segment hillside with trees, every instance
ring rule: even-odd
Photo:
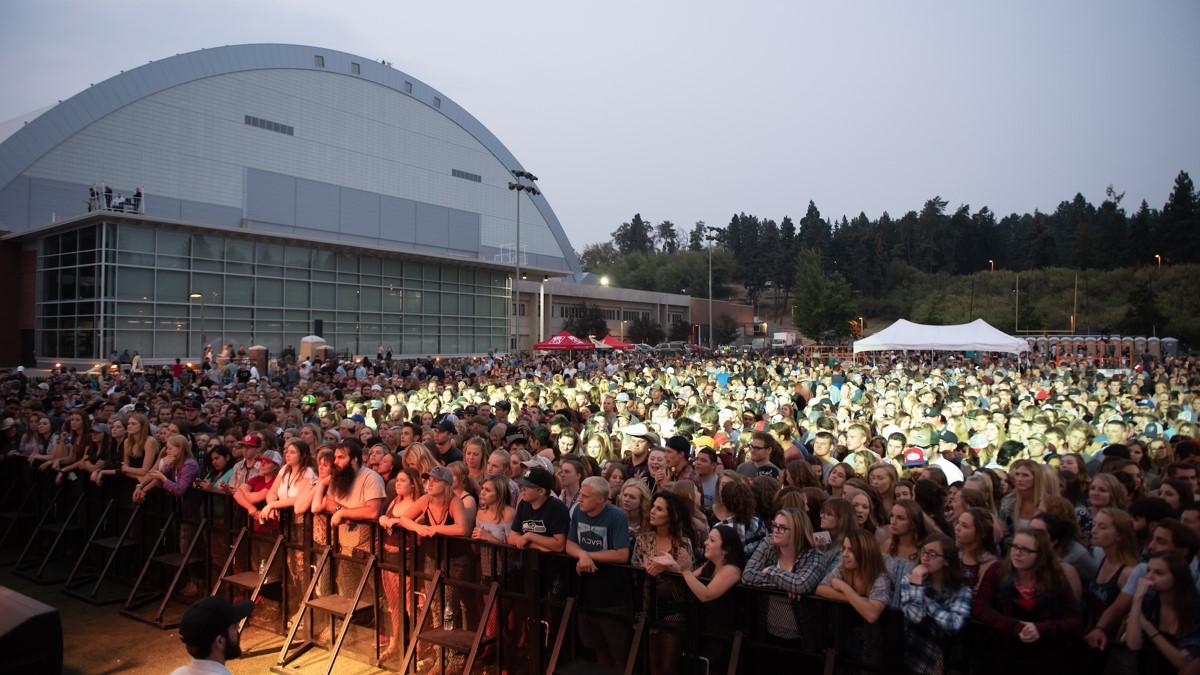
[[[1200,268],[1200,198],[1188,173],[1179,172],[1166,203],[1155,209],[1144,200],[1131,210],[1124,204],[1124,194],[1109,185],[1099,206],[1079,194],[1058,204],[1053,212],[998,215],[985,206],[951,205],[939,195],[929,199],[920,208],[897,217],[885,212],[873,220],[861,212],[853,217],[829,218],[810,200],[798,221],[738,213],[722,228],[709,228],[701,221],[684,233],[667,219],[656,224],[638,214],[615,229],[611,241],[586,247],[580,256],[585,270],[608,275],[620,286],[707,297],[708,245],[712,245],[714,296],[753,304],[760,315],[779,321],[792,314],[802,332],[846,333],[844,317],[870,316],[888,320],[903,316],[931,323],[966,321],[973,313],[1006,330],[1068,330],[1074,307],[1076,331],[1129,330],[1144,324],[1143,332],[1192,339],[1200,338],[1195,274]]]

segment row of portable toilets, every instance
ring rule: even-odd
[[[1025,338],[1033,351],[1044,354],[1096,357],[1100,358],[1118,356],[1141,358],[1143,354],[1148,354],[1155,359],[1176,356],[1179,352],[1179,340],[1171,337],[1118,336],[1113,335],[1108,337],[1094,336],[1029,336]]]

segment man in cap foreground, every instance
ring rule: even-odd
[[[170,675],[230,674],[224,662],[240,657],[241,651],[238,629],[238,623],[250,615],[254,607],[253,602],[248,601],[232,604],[222,597],[207,597],[191,605],[183,616],[179,629],[180,636],[192,660],[189,664],[176,668]]]

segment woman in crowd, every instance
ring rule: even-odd
[[[48,456],[50,447],[54,436],[53,431],[53,425],[49,417],[41,413],[32,413],[30,417],[30,423],[22,437],[19,446],[19,454],[30,460],[30,465],[35,461],[34,456]]]
[[[718,498],[714,501],[713,513],[715,524],[731,526],[738,534],[748,555],[752,555],[755,549],[767,534],[756,513],[756,507],[752,490],[740,477],[731,477],[723,475],[718,483]]]
[[[873,466],[867,474],[867,479],[870,486],[876,490],[882,501],[884,514],[889,513],[895,499],[894,493],[899,477],[896,468],[889,463],[883,462]]]
[[[904,666],[910,675],[942,675],[945,671],[945,650],[947,641],[962,630],[972,614],[973,586],[963,577],[959,552],[953,540],[940,533],[933,533],[920,542],[920,563],[900,580],[900,608],[904,618],[905,635]]]
[[[1088,492],[1088,517],[1080,520],[1084,546],[1091,546],[1091,529],[1095,514],[1099,509],[1110,508],[1125,509],[1128,504],[1127,492],[1114,475],[1106,473],[1099,473],[1091,479]]]
[[[217,489],[228,489],[229,480],[232,478],[234,465],[229,448],[221,443],[207,451],[208,460],[206,472],[200,482],[201,487]],[[93,480],[97,480],[98,476],[94,473]]]
[[[920,507],[914,500],[896,500],[892,510],[889,524],[891,536],[885,546],[884,555],[885,564],[893,579],[899,579],[908,574],[918,562],[919,543],[927,537],[929,532]]]
[[[156,487],[161,487],[174,497],[181,498],[192,485],[200,467],[191,454],[191,442],[184,436],[177,434],[168,438],[165,450],[159,464],[145,473],[134,490],[134,501],[140,503],[144,498],[145,493]]]
[[[556,474],[560,487],[559,498],[572,513],[578,504],[580,487],[584,476],[584,465],[577,456],[565,455],[559,458]]]
[[[1043,531],[1024,528],[1014,532],[1008,560],[989,569],[976,593],[973,615],[988,631],[982,643],[986,653],[978,655],[981,668],[986,673],[1058,674],[1072,671],[1071,664],[1082,628],[1080,608],[1063,575],[1049,538]]]
[[[1194,493],[1190,485],[1183,480],[1167,478],[1161,484],[1154,495],[1166,501],[1173,511],[1176,518],[1182,513],[1183,505],[1190,505],[1195,503]]]
[[[1105,507],[1096,512],[1093,522],[1092,542],[1100,553],[1099,564],[1095,575],[1087,581],[1088,597],[1091,605],[1088,609],[1089,618],[1095,620],[1116,600],[1134,568],[1140,561],[1138,542],[1132,517],[1120,509]]]
[[[729,593],[741,580],[746,561],[740,537],[733,528],[725,525],[718,525],[709,531],[703,550],[703,560],[695,570],[684,567],[672,571],[679,571],[689,591],[702,603],[701,614],[702,637],[700,650],[702,656],[708,659],[711,672],[724,672],[727,666],[730,646],[726,639],[739,629],[741,613],[736,605],[734,593]]]
[[[628,518],[628,528],[632,539],[645,525],[651,504],[651,493],[645,482],[637,478],[631,478],[626,481],[621,490],[619,506]]]
[[[772,522],[770,539],[757,548],[748,561],[742,575],[743,582],[750,585],[767,587],[786,592],[788,597],[772,595],[767,602],[767,633],[775,638],[794,643],[801,637],[796,615],[789,598],[795,599],[814,592],[827,571],[829,564],[825,556],[812,545],[812,525],[804,512],[797,509],[787,509],[776,514]]]
[[[846,463],[841,463],[832,467],[826,477],[826,487],[827,491],[832,498],[840,498],[844,496],[844,488],[847,480],[854,475],[853,467]]]
[[[284,465],[277,474],[266,496],[266,503],[260,511],[259,516],[260,522],[279,519],[279,509],[293,508],[299,495],[317,479],[310,450],[307,444],[298,439],[285,443],[283,457]]]
[[[1153,554],[1147,564],[1147,574],[1137,583],[1126,631],[1125,646],[1139,655],[1139,674],[1152,675],[1176,673],[1187,665],[1200,650],[1200,621],[1197,616],[1198,604],[1197,592],[1188,561],[1177,551]]]
[[[668,570],[691,568],[693,555],[687,530],[689,521],[688,508],[681,496],[660,490],[654,494],[646,525],[634,540],[633,563],[654,578],[653,593],[647,584],[647,600],[652,596],[655,600],[654,616],[661,630],[654,637],[651,652],[651,672],[657,674],[671,674],[679,672],[680,633],[684,623],[684,588],[677,577],[662,574]]]
[[[89,442],[81,448],[78,460],[61,468],[57,480],[61,480],[62,476],[77,472],[86,478],[101,470],[111,462],[113,454],[112,440],[108,433],[108,426],[104,424],[95,424],[88,430]]]
[[[964,581],[973,589],[977,588],[990,567],[999,559],[995,539],[994,516],[989,512],[980,508],[971,508],[956,519],[954,541],[959,553]]]
[[[849,532],[842,541],[842,555],[838,564],[831,568],[816,590],[816,596],[827,599],[846,602],[868,623],[876,623],[892,597],[892,586],[891,579],[884,567],[884,561],[874,534],[858,528]]]
[[[844,499],[835,497],[827,500],[822,506],[820,524],[820,536],[816,538],[817,547],[822,548],[828,564],[832,567],[839,561],[843,549],[839,544],[855,527],[855,515],[853,507],[850,502]]]
[[[907,480],[901,480],[897,482],[893,492],[894,497],[893,502],[894,505],[895,500],[906,499],[911,500],[915,497],[914,490],[914,482]],[[892,512],[889,509],[888,513]]]
[[[45,471],[50,469],[53,462],[61,457],[65,449],[63,442],[64,438],[69,438],[69,431],[64,428],[55,434],[52,430],[53,426],[51,421],[48,417],[40,416],[36,423],[36,432],[33,438],[36,442],[27,457],[28,464],[40,471]]]
[[[1077,532],[1074,520],[1068,522],[1056,514],[1044,511],[1039,513],[1030,521],[1030,529],[1044,531],[1050,539],[1064,578],[1078,602],[1082,602],[1083,580],[1091,578],[1095,575],[1096,562],[1091,556],[1075,539]]]
[[[395,480],[395,496],[379,519],[379,523],[384,532],[384,551],[386,556],[395,558],[399,553],[404,538],[395,532],[402,516],[410,511],[422,495],[423,491],[421,480],[415,469],[404,466],[397,474]],[[380,656],[381,662],[396,655],[403,645],[400,641],[401,625],[408,602],[401,599],[399,574],[385,569],[381,571],[381,583],[387,603],[387,610],[390,615],[390,632],[387,646]],[[410,576],[406,575],[406,590],[405,597],[409,597],[412,585]]]
[[[872,534],[876,533],[884,519],[883,503],[875,489],[869,487],[857,491],[850,500],[855,512],[855,521],[858,528],[863,529]]]
[[[1042,466],[1029,459],[1015,461],[1010,472],[1010,478],[1013,489],[1002,502],[1000,512],[1005,531],[1005,541],[1009,541],[1016,530],[1026,528],[1036,513],[1045,491],[1044,485],[1045,473]]]
[[[463,462],[467,468],[470,476],[477,484],[481,483],[485,476],[485,462],[490,452],[488,440],[482,436],[474,436],[466,441],[463,445]]]
[[[617,452],[614,452],[612,444],[607,435],[600,431],[595,431],[588,434],[585,446],[585,451],[587,455],[595,459],[602,467],[606,467],[614,463],[621,463],[621,458]]]
[[[601,474],[608,482],[610,486],[610,501],[619,506],[620,493],[625,481],[629,478],[625,465],[619,462],[610,462],[605,464]]]

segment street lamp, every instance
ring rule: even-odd
[[[712,263],[712,256],[713,242],[720,240],[716,233],[722,232],[720,229],[712,226],[707,226],[706,229],[710,234],[705,234],[705,240],[709,242],[708,249],[708,285],[709,295],[708,299],[709,349],[715,349],[714,335],[713,298]]]
[[[602,275],[599,281],[600,285],[606,287],[609,285],[610,281],[608,275]]]
[[[527,192],[531,198],[542,193],[532,184],[538,180],[536,176],[528,171],[518,170],[512,170],[515,181],[508,183],[508,190],[516,192],[517,199],[516,216],[515,271],[513,278],[513,339],[512,344],[514,352],[519,352],[519,290],[518,285],[521,278],[520,241],[520,212],[521,192]]]
[[[1162,262],[1162,256],[1159,254],[1155,254],[1156,264],[1157,267],[1161,268]]]
[[[988,261],[990,267],[990,271],[994,272],[995,266],[994,260],[990,259]]]
[[[201,304],[200,317],[201,328],[200,341],[200,350],[201,362],[204,362],[204,355],[206,339],[205,328],[205,298],[203,293],[199,292],[190,292],[188,295],[189,300],[194,300],[199,299]]]
[[[624,342],[624,328],[627,320],[622,319],[620,322],[620,336],[621,342]]]

